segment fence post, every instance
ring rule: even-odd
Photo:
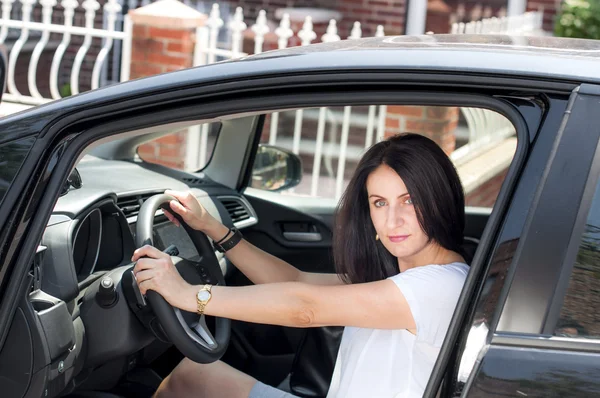
[[[129,13],[133,26],[131,54],[131,66],[130,77],[133,79],[190,67],[193,65],[193,60],[196,28],[204,25],[206,21],[206,15],[176,0],[161,0],[131,11]]]

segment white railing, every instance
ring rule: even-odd
[[[468,129],[468,143],[452,153],[451,158],[457,163],[468,161],[473,156],[479,153],[486,148],[494,145],[515,134],[514,126],[504,117],[492,111],[476,108],[469,108],[463,107],[461,111],[467,123]],[[451,29],[451,34],[498,34],[521,35],[538,35],[543,34],[543,10],[524,13],[517,16],[492,17],[466,23],[453,23]]]
[[[529,12],[516,16],[492,17],[466,23],[453,23],[451,29],[451,33],[456,34],[499,34],[522,35],[539,35],[543,33],[542,25],[543,23],[543,9]]]
[[[116,31],[117,16],[121,11],[121,5],[115,0],[107,0],[103,8],[105,29],[94,28],[94,21],[101,4],[96,0],[86,0],[80,5],[85,13],[85,26],[74,26],[75,11],[82,11],[77,0],[63,0],[60,4],[63,9],[64,24],[53,24],[52,21],[58,12],[54,8],[57,4],[57,0],[22,0],[18,0],[21,5],[22,15],[21,20],[11,19],[11,13],[15,0],[2,0],[2,16],[0,20],[0,43],[10,48],[8,60],[7,81],[8,93],[4,95],[3,100],[35,105],[62,98],[60,83],[68,85],[70,94],[76,94],[80,92],[82,64],[90,58],[88,54],[93,38],[100,38],[103,43],[94,61],[90,81],[86,83],[92,89],[100,87],[101,73],[106,66],[105,62],[115,40],[121,40],[123,45],[120,73],[120,81],[129,80],[132,28],[129,19],[125,16],[124,31]],[[17,85],[16,77],[18,57],[25,55],[23,51],[30,37],[31,31],[40,37],[31,54],[27,71],[27,88],[30,95],[23,95]],[[48,45],[52,41],[57,45],[51,63],[49,75],[49,91],[45,97],[38,88],[38,76],[37,71],[42,54],[53,47]],[[68,82],[59,82],[61,67],[65,53],[72,45],[72,36],[82,36],[83,42],[74,58]],[[14,43],[6,43],[9,29],[20,29],[20,34]],[[32,21],[33,10],[37,5],[41,6],[42,14],[41,22]],[[56,44],[56,34],[63,35],[60,43]]]

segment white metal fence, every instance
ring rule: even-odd
[[[121,12],[121,5],[115,0],[107,0],[103,8],[106,29],[94,28],[94,21],[101,4],[96,0],[85,0],[81,5],[85,13],[85,26],[74,26],[74,17],[79,4],[77,0],[63,0],[60,4],[63,8],[62,12],[55,10],[57,0],[20,0],[21,10],[21,20],[11,19],[14,0],[2,0],[2,16],[0,22],[0,44],[5,44],[9,49],[7,79],[8,92],[2,100],[36,105],[62,97],[59,82],[62,61],[66,51],[71,47],[73,36],[82,36],[83,41],[76,54],[72,65],[68,82],[70,94],[77,94],[80,90],[80,72],[94,38],[100,38],[103,43],[93,62],[93,67],[89,88],[94,89],[100,86],[101,73],[108,55],[112,48],[114,40],[121,40],[123,45],[123,54],[120,73],[121,81],[128,80],[130,62],[127,56],[131,50],[131,24],[126,17],[123,31],[116,31],[117,14]],[[43,52],[53,48],[50,41],[56,42],[57,38],[55,34],[62,34],[62,39],[58,44],[52,58],[49,74],[49,96],[44,97],[38,88],[38,74],[39,62]],[[21,71],[17,66],[18,58],[24,56],[23,51],[29,40],[32,32],[39,36],[28,62],[26,84],[29,95],[22,94],[17,86],[17,73]],[[7,43],[9,29],[19,29],[20,33],[15,42]],[[41,21],[37,22],[32,19],[35,6],[41,7]],[[53,19],[60,13],[64,21],[62,24],[52,23]]]
[[[527,12],[521,15],[506,17],[492,17],[466,23],[453,23],[451,29],[451,33],[456,34],[499,34],[522,35],[538,35],[543,34],[542,26],[543,22],[543,9],[536,11]]]

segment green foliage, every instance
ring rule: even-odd
[[[555,23],[555,35],[563,37],[593,39],[600,39],[600,0],[565,0]]]
[[[71,96],[71,85],[68,83],[64,84],[59,88],[59,89],[61,97],[66,97]]]

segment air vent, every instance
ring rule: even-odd
[[[189,185],[202,185],[204,182],[204,180],[200,178],[190,177],[184,177],[186,178],[182,178],[182,181]]]
[[[151,192],[149,193],[140,194],[134,195],[130,195],[118,198],[117,203],[117,207],[122,211],[126,218],[135,217],[138,215],[140,208],[144,201],[153,196],[162,192]]]
[[[219,199],[229,214],[232,220],[234,225],[239,228],[255,224],[257,220],[248,202],[241,198],[232,196],[225,197],[219,197]]]

